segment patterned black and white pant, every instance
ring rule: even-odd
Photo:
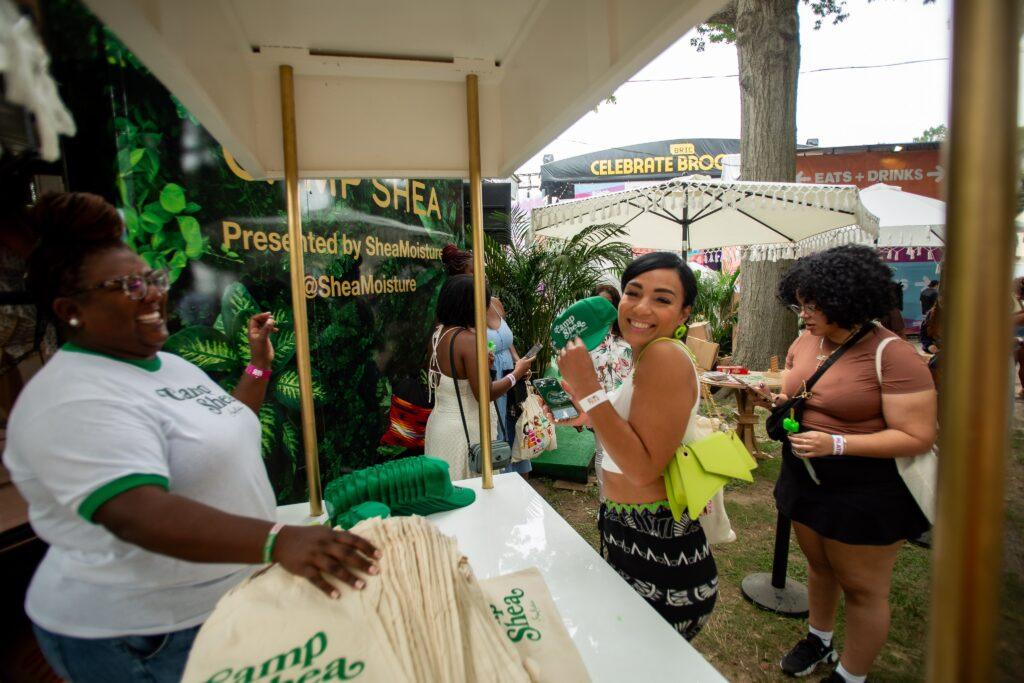
[[[710,616],[717,598],[717,568],[702,527],[698,521],[691,521],[685,514],[681,522],[675,522],[667,505],[620,505],[610,501],[601,504],[600,512],[601,552],[606,561],[682,635],[688,640],[696,636]]]

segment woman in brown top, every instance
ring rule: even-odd
[[[876,372],[876,356],[881,340],[894,335],[873,322],[890,310],[892,299],[892,273],[871,248],[845,245],[800,259],[779,283],[779,297],[803,319],[806,331],[790,346],[779,402],[801,391],[802,384],[848,339],[864,325],[876,326],[838,358],[814,386],[800,418],[800,431],[783,444],[783,466],[774,492],[779,509],[791,519],[799,543],[808,560],[809,634],[780,662],[784,671],[792,675],[809,675],[819,663],[837,661],[831,640],[840,593],[846,597],[846,639],[839,667],[824,681],[862,681],[887,638],[890,616],[888,596],[894,562],[904,541],[924,533],[930,526],[898,473],[894,458],[918,455],[930,449],[936,437],[936,392],[925,363],[908,343],[897,339],[882,349],[881,383]]]

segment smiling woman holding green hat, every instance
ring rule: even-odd
[[[663,472],[679,446],[694,439],[699,385],[695,366],[681,342],[696,293],[696,280],[686,263],[672,253],[656,252],[636,258],[622,275],[622,299],[618,308],[618,325],[635,358],[634,372],[610,397],[602,387],[583,339],[571,339],[557,356],[566,388],[582,417],[565,424],[592,426],[604,449],[603,466],[605,502],[601,503],[599,524],[604,558],[682,635],[691,640],[709,617],[717,598],[717,569],[701,525],[685,516],[675,523],[666,496]]]
[[[273,561],[331,594],[338,593],[320,574],[325,571],[353,585],[363,582],[354,571],[374,571],[375,548],[361,538],[324,527],[274,525],[275,500],[261,459],[259,411],[275,353],[269,335],[276,329],[269,313],[253,315],[246,327],[252,362],[229,395],[200,369],[176,355],[160,352],[167,338],[167,274],[153,270],[122,241],[123,224],[115,208],[98,196],[76,193],[44,196],[28,217],[41,238],[30,259],[27,282],[41,314],[51,316],[68,342],[26,385],[9,416],[4,462],[29,508],[31,527],[50,546],[29,587],[25,607],[44,655],[60,677],[80,683],[138,680],[179,681],[193,638],[220,598],[262,563]]]

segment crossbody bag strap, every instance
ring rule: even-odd
[[[467,422],[466,422],[459,389],[459,381],[455,364],[454,348],[454,344],[457,337],[463,330],[461,327],[452,337],[449,342],[449,348],[450,368],[455,389],[461,420],[464,428],[464,432],[467,440],[467,445],[471,447],[472,445],[469,435]]]
[[[461,396],[459,388],[459,381],[455,364],[454,349],[454,345],[456,337],[466,328],[461,328],[451,337],[449,349],[450,367],[451,371],[461,418],[468,445],[472,446],[468,431],[468,427],[461,401]],[[498,419],[499,432],[504,439],[505,430],[501,422],[501,417],[499,414]],[[496,402],[495,406],[497,410]]]
[[[809,392],[814,385],[827,370],[849,349],[874,329],[874,323],[866,323],[852,336],[843,343],[817,370],[804,384],[804,391]]]

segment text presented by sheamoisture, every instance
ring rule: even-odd
[[[307,254],[330,255],[349,255],[358,260],[363,257],[404,258],[438,261],[441,257],[441,248],[404,239],[386,240],[373,235],[354,237],[338,230],[324,232],[304,231],[301,239],[303,252]],[[344,280],[326,274],[305,276],[305,292],[308,299],[408,293],[416,291],[416,279],[395,277],[379,278],[373,273],[363,273],[358,279]],[[391,208],[413,215],[428,215],[440,220],[441,212],[435,190],[418,181],[400,184],[389,181],[383,182],[373,179],[372,202],[382,209]],[[221,243],[226,251],[261,252],[270,253],[291,251],[291,235],[276,230],[250,229],[237,222],[221,220]],[[340,182],[340,195],[345,198],[348,188],[361,182],[357,179],[347,179]],[[306,181],[307,188],[328,191],[327,181]],[[337,196],[339,186],[330,180],[330,194]]]

